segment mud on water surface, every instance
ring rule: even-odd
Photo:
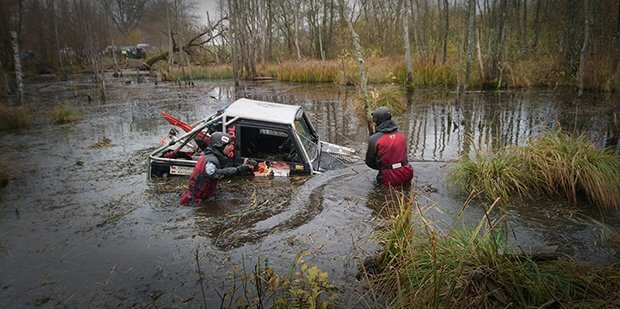
[[[250,269],[258,257],[267,258],[277,271],[287,272],[298,253],[307,254],[305,260],[327,272],[333,282],[341,286],[340,304],[346,307],[358,305],[357,264],[380,248],[371,235],[385,223],[379,212],[392,193],[373,184],[375,173],[360,162],[345,161],[342,168],[311,177],[273,178],[237,178],[220,183],[216,197],[197,208],[178,207],[178,198],[187,185],[187,178],[146,180],[146,158],[170,128],[158,112],[165,111],[190,123],[241,97],[304,106],[323,140],[357,149],[363,157],[367,136],[364,126],[356,120],[350,101],[353,91],[328,85],[307,85],[276,83],[249,83],[236,87],[229,81],[207,81],[188,87],[146,79],[138,85],[109,77],[106,103],[87,100],[87,94],[95,98],[94,86],[77,75],[71,82],[33,81],[27,85],[27,101],[34,115],[33,129],[0,135],[0,162],[9,166],[10,181],[0,192],[0,302],[7,307],[40,306],[202,306],[194,253],[198,247],[209,307],[221,305],[217,293],[231,284],[232,265],[244,263]],[[415,95],[407,112],[396,120],[409,142],[410,157],[415,173],[413,189],[423,196],[422,203],[433,205],[427,216],[440,224],[450,225],[461,210],[465,198],[447,185],[444,176],[458,156],[478,148],[491,148],[522,143],[559,122],[565,129],[586,132],[599,146],[618,144],[618,97],[592,96],[576,100],[572,94],[543,91],[510,93],[470,93],[460,105],[452,98]],[[620,232],[619,212],[600,213],[582,205],[565,205],[557,201],[539,201],[514,205],[509,212],[510,242],[521,248],[557,246],[557,251],[581,263],[604,264],[618,262],[617,247],[604,240]],[[51,125],[47,114],[56,104],[77,104],[85,117],[81,122],[59,126]],[[466,221],[476,222],[483,214],[474,202],[465,212]]]

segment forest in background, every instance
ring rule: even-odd
[[[29,77],[44,73],[87,71],[94,73],[115,69],[105,51],[110,46],[150,44],[150,49],[142,67],[167,72],[183,69],[182,79],[189,72],[195,72],[190,78],[200,78],[200,72],[223,66],[234,78],[251,79],[261,76],[271,76],[288,81],[329,82],[347,84],[359,82],[353,50],[353,39],[348,23],[358,35],[371,83],[403,82],[415,87],[440,86],[461,88],[544,87],[570,86],[597,91],[613,91],[619,89],[618,66],[620,51],[620,2],[613,0],[374,0],[282,0],[266,1],[218,0],[216,12],[199,12],[194,0],[0,0],[0,64],[3,93],[9,93],[15,90],[15,57],[11,31],[15,32],[25,73]]]

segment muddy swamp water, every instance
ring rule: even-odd
[[[356,117],[350,102],[356,91],[327,84],[293,84],[274,82],[247,82],[235,87],[232,81],[203,81],[189,87],[146,80],[138,84],[108,77],[107,102],[88,101],[87,95],[94,97],[95,88],[84,75],[69,81],[41,80],[26,83],[26,101],[34,116],[32,129],[0,134],[0,161],[11,176],[7,186],[0,189],[0,302],[5,307],[41,306],[50,307],[122,306],[203,307],[203,299],[196,261],[197,250],[207,307],[219,307],[222,293],[241,283],[236,279],[243,268],[251,271],[258,258],[266,259],[277,272],[287,273],[299,254],[305,262],[319,267],[339,289],[338,303],[342,307],[364,307],[365,283],[358,277],[360,263],[381,248],[372,234],[386,222],[379,212],[392,193],[373,184],[375,173],[360,161],[344,160],[338,168],[312,177],[272,178],[237,178],[221,182],[216,198],[196,208],[178,207],[179,196],[187,185],[187,178],[147,179],[146,158],[171,127],[159,114],[162,110],[191,123],[240,97],[303,106],[324,141],[355,148],[363,158],[368,136],[364,125]],[[439,224],[451,225],[459,214],[467,197],[446,183],[446,174],[460,156],[481,149],[524,144],[528,139],[558,125],[568,131],[584,132],[600,147],[612,145],[619,154],[618,140],[620,107],[618,94],[588,94],[578,99],[573,92],[539,90],[509,92],[468,93],[459,104],[453,96],[427,92],[412,95],[407,111],[396,121],[409,143],[409,158],[414,168],[413,190],[420,194],[421,203],[431,206],[426,216]],[[566,201],[544,200],[511,203],[508,208],[509,244],[524,250],[550,250],[583,265],[611,265],[619,262],[620,213],[616,210],[600,211],[582,202],[575,206]],[[59,103],[78,106],[84,118],[80,122],[58,126],[50,124],[49,111]],[[475,223],[484,215],[476,200],[464,210],[465,221]]]

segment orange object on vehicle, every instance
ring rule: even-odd
[[[175,118],[169,114],[165,112],[161,112],[161,113],[163,116],[171,125],[176,126],[182,129],[186,132],[188,132],[192,130],[192,127],[186,123],[180,120]]]
[[[165,112],[160,112],[163,116],[171,125],[176,126],[187,132],[191,131],[194,128],[188,124],[180,120],[175,118],[169,114]],[[196,136],[195,140],[203,141],[207,141],[207,146],[208,144],[208,137],[205,132],[199,132]]]
[[[260,162],[257,164],[257,168],[255,172],[254,171],[255,176],[269,176],[271,173],[271,171],[267,165],[266,162]]]

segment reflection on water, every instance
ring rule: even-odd
[[[414,95],[407,111],[397,119],[400,129],[409,141],[409,152],[410,160],[425,161],[449,161],[470,153],[473,149],[496,149],[510,145],[521,145],[542,132],[559,127],[570,132],[578,132],[586,134],[601,147],[612,146],[618,154],[620,150],[617,142],[620,129],[617,116],[620,111],[620,106],[613,103],[616,97],[593,95],[577,98],[571,93],[562,93],[539,91],[519,91],[515,92],[469,93],[460,101],[450,98],[439,100],[430,100]],[[341,89],[329,85],[292,87],[276,83],[268,84],[250,84],[237,88],[234,98],[226,97],[227,100],[243,97],[259,100],[301,105],[308,113],[322,138],[332,143],[351,146],[363,151],[367,136],[367,131],[354,114],[351,101],[354,89]]]

